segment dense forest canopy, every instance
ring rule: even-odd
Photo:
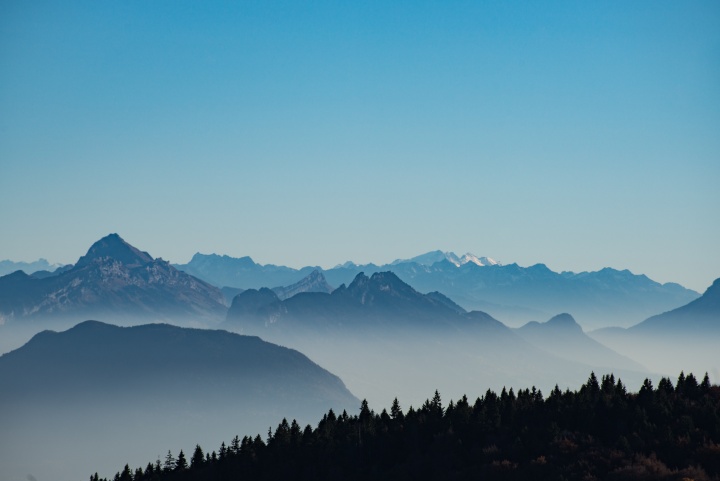
[[[128,465],[112,479],[123,481],[273,480],[277,479],[308,480],[413,480],[518,479],[709,480],[720,480],[720,387],[711,384],[707,375],[700,381],[692,374],[681,373],[675,383],[664,377],[656,387],[647,379],[636,393],[629,393],[623,383],[610,374],[598,380],[594,372],[578,391],[554,389],[546,396],[537,389],[489,391],[473,402],[464,397],[444,404],[438,391],[420,407],[403,410],[396,398],[389,410],[376,413],[363,401],[358,414],[327,412],[315,428],[284,419],[274,431],[270,429],[266,437],[238,436],[210,452],[197,445],[192,452],[171,454],[134,470]],[[97,473],[91,476],[90,481],[101,481]]]

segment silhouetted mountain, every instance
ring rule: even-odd
[[[715,280],[702,296],[686,305],[665,313],[653,316],[630,328],[630,331],[646,333],[655,332],[707,335],[713,333],[720,336],[720,278]]]
[[[283,301],[274,292],[264,288],[259,290],[249,289],[236,296],[228,312],[226,324],[238,326],[245,332],[253,332],[251,325],[263,326],[285,332],[313,329],[328,330],[367,330],[381,326],[392,329],[404,327],[419,328],[436,327],[461,320],[456,304],[438,293],[422,295],[390,272],[378,272],[369,277],[362,273],[358,274],[349,286],[342,285],[331,293],[311,292],[300,293]]]
[[[0,396],[2,402],[24,398],[31,399],[54,398],[54,402],[66,398],[78,401],[92,391],[101,396],[122,396],[128,385],[143,386],[142,390],[134,390],[133,397],[154,392],[158,395],[179,390],[184,399],[166,399],[166,403],[204,402],[205,398],[221,399],[220,393],[229,398],[226,402],[246,404],[254,396],[260,395],[266,403],[275,403],[284,398],[295,398],[295,402],[308,405],[331,406],[353,405],[358,401],[345,388],[341,381],[309,360],[301,353],[266,342],[257,337],[243,336],[225,331],[182,328],[165,324],[152,324],[130,327],[120,327],[95,321],[86,321],[64,332],[44,331],[36,335],[24,346],[0,357],[0,383],[4,388]],[[222,388],[223,392],[208,393],[209,388]],[[280,413],[289,406],[283,405]]]
[[[299,352],[265,342],[256,337],[241,336],[224,331],[191,329],[159,324],[123,328],[88,320],[64,332],[45,331],[36,335],[24,346],[0,357],[0,466],[3,479],[24,479],[28,472],[41,479],[84,478],[87,467],[78,463],[89,458],[115,463],[118,455],[125,459],[143,459],[146,452],[153,452],[171,442],[189,445],[200,438],[216,439],[227,434],[228,425],[263,434],[272,421],[287,416],[309,422],[328,409],[357,409],[359,402],[345,387],[340,379],[320,367]],[[48,460],[46,471],[41,476],[36,447],[41,438],[43,463]]]
[[[260,290],[254,289],[247,289],[237,295],[234,299],[229,311],[232,311],[235,317],[241,317],[254,316],[261,309],[273,304],[278,303],[280,300],[273,290],[266,288],[261,288]]]
[[[642,275],[635,275],[628,271],[606,268],[596,272],[554,272],[542,264],[522,268],[516,264],[500,265],[491,259],[467,254],[461,258],[450,252],[434,251],[406,260],[397,260],[388,265],[378,266],[373,264],[359,265],[349,262],[324,271],[318,268],[308,267],[298,270],[281,266],[256,264],[249,258],[235,259],[225,256],[206,256],[197,254],[189,264],[177,267],[217,286],[232,286],[245,289],[297,283],[315,269],[322,272],[330,285],[350,284],[361,271],[370,276],[376,272],[390,271],[421,292],[441,291],[467,310],[482,310],[512,325],[521,325],[537,318],[547,318],[558,312],[570,312],[584,327],[597,327],[615,325],[629,326],[660,311],[672,309],[696,299],[700,294],[674,283],[660,284]]]
[[[532,344],[550,352],[557,356],[572,362],[580,361],[595,366],[602,366],[609,369],[616,368],[635,370],[641,371],[645,368],[631,359],[621,355],[586,335],[571,315],[564,313],[553,317],[545,323],[531,322],[514,331]]]
[[[275,287],[273,290],[281,300],[289,298],[299,293],[306,292],[315,292],[330,293],[333,291],[333,287],[326,282],[325,278],[321,272],[317,270],[313,270],[309,275],[296,283],[285,287]]]
[[[664,373],[682,370],[708,371],[720,377],[720,358],[717,354],[720,343],[720,279],[716,279],[701,297],[677,309],[650,317],[644,321],[629,328],[605,328],[592,331],[589,335],[618,352],[632,357],[642,363]]]
[[[74,266],[55,275],[37,278],[17,272],[0,278],[0,320],[11,323],[26,319],[76,319],[91,317],[136,322],[141,319],[182,321],[187,319],[218,320],[224,316],[226,309],[223,296],[219,289],[174,268],[161,259],[156,259],[128,244],[116,234],[111,234],[92,245],[88,252]]]

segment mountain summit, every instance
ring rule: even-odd
[[[431,327],[441,328],[459,321],[461,308],[439,293],[421,294],[400,279],[393,272],[376,272],[369,277],[361,271],[348,286],[342,285],[329,294],[322,292],[303,292],[282,301],[269,289],[249,290],[236,296],[228,312],[226,325],[231,328],[240,328],[246,333],[265,335],[267,328],[285,332],[317,329],[334,331],[375,329],[381,326],[388,329]]]
[[[153,258],[146,252],[141,251],[124,241],[117,233],[112,233],[94,243],[90,248],[85,256],[82,256],[75,265],[76,268],[84,266],[101,259],[112,259],[128,266],[137,266],[147,264],[152,262]]]
[[[166,320],[176,322],[203,320],[220,320],[226,312],[224,297],[218,288],[176,269],[161,259],[154,259],[148,254],[127,243],[118,234],[111,234],[94,243],[85,255],[72,267],[49,277],[11,276],[0,277],[0,319],[13,323],[21,319],[45,320],[49,321],[68,320],[74,322],[84,317],[123,323],[129,322]]]
[[[303,292],[319,292],[330,293],[334,290],[327,282],[324,276],[318,269],[312,271],[309,275],[292,285],[284,287],[277,287],[272,289],[280,299],[286,299]]]
[[[469,252],[460,257],[453,252],[448,251],[444,252],[439,250],[435,250],[409,259],[398,259],[390,264],[395,265],[409,263],[414,263],[425,266],[431,266],[438,262],[447,261],[456,266],[459,267],[468,263],[472,263],[479,266],[484,266],[499,265],[501,264],[489,257],[479,257]]]

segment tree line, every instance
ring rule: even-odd
[[[646,480],[720,480],[720,386],[711,385],[707,373],[700,383],[694,375],[681,373],[675,383],[663,377],[656,387],[647,378],[637,393],[628,393],[626,386],[611,373],[598,380],[594,372],[578,391],[560,390],[557,386],[546,396],[536,388],[515,391],[503,389],[499,395],[491,390],[471,403],[466,397],[444,404],[438,391],[420,407],[403,410],[396,398],[389,411],[374,412],[363,400],[358,414],[327,412],[314,428],[283,419],[274,431],[270,429],[265,437],[238,436],[209,453],[197,445],[189,457],[182,451],[133,470],[127,465],[113,477],[113,481],[213,481],[236,480],[470,480],[581,479]],[[110,481],[95,474],[89,481]]]

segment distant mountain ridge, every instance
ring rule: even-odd
[[[224,256],[196,254],[189,264],[175,266],[215,285],[247,289],[294,284],[315,270],[322,273],[330,285],[350,284],[360,271],[370,275],[376,272],[390,271],[421,292],[440,291],[467,310],[482,310],[509,324],[522,325],[533,320],[546,319],[558,312],[569,312],[584,326],[592,328],[614,325],[630,326],[652,315],[681,306],[697,298],[700,294],[674,283],[660,284],[642,275],[636,275],[627,270],[605,268],[595,272],[554,272],[541,263],[526,268],[513,264],[503,265],[488,258],[472,256],[479,262],[472,261],[469,253],[461,258],[451,252],[435,251],[405,260],[396,260],[391,264],[380,266],[374,264],[358,265],[350,262],[325,270],[315,267],[297,269],[281,266],[256,264],[250,257],[234,259]]]
[[[65,318],[73,319],[93,317],[103,319],[161,320],[165,319],[177,321],[187,318],[218,320],[223,318],[226,310],[223,296],[218,288],[176,269],[161,259],[155,259],[127,243],[118,234],[110,234],[93,244],[85,255],[81,257],[75,265],[57,274],[39,278],[18,272],[0,278],[0,320],[9,323],[47,318]]]
[[[21,270],[27,274],[33,274],[39,271],[43,271],[52,272],[64,266],[61,264],[50,264],[46,259],[42,258],[36,261],[30,262],[16,262],[8,260],[0,260],[0,276],[2,276]]]
[[[173,264],[174,267],[187,273],[219,287],[230,287],[244,289],[277,286],[287,286],[298,282],[316,269],[322,273],[322,269],[315,267],[306,267],[299,270],[283,266],[278,266],[270,264],[264,265],[257,264],[249,257],[234,258],[224,255],[196,253],[188,264]]]

